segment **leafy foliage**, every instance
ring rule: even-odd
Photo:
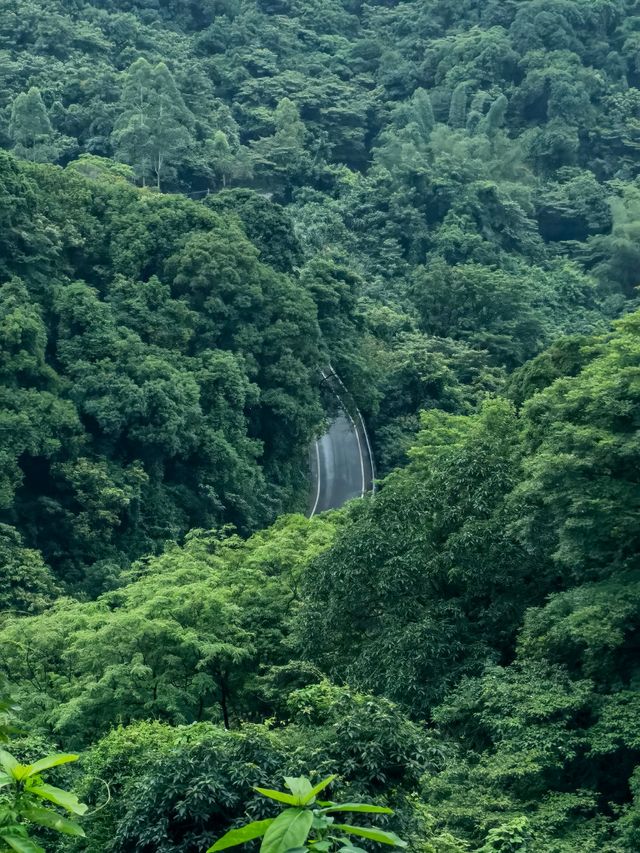
[[[22,764],[8,751],[0,748],[0,842],[5,853],[45,853],[30,835],[31,826],[35,825],[40,832],[42,828],[69,836],[84,836],[84,831],[78,823],[62,815],[52,805],[69,814],[82,816],[87,810],[87,806],[81,803],[75,795],[45,782],[43,776],[48,770],[77,760],[78,756],[74,754],[54,754],[39,759],[31,764]],[[5,683],[0,682],[3,692],[0,696],[0,739],[4,742],[11,730],[7,725],[12,707]]]
[[[613,334],[554,350],[536,368],[546,387],[532,394],[518,414],[504,401],[487,402],[480,416],[462,417],[433,412],[426,417],[408,468],[391,476],[371,506],[355,509],[331,548],[318,557],[306,577],[307,593],[298,631],[306,653],[332,674],[394,698],[416,715],[428,714],[439,729],[446,760],[422,781],[422,794],[434,818],[433,839],[451,830],[473,849],[547,849],[632,850],[635,806],[629,795],[639,757],[634,708],[637,702],[637,543],[638,394],[639,342],[637,312],[618,322]]]
[[[5,201],[10,202],[8,179],[16,181],[24,203],[13,208],[6,226],[8,279],[0,285],[1,384],[3,445],[0,460],[0,503],[7,536],[39,556],[70,589],[80,585],[93,595],[113,583],[125,562],[184,534],[189,528],[233,522],[243,531],[254,529],[298,497],[308,442],[323,417],[314,379],[320,356],[316,307],[308,290],[261,262],[239,225],[187,200],[146,195],[107,175],[90,180],[69,169],[64,173],[46,168],[28,172],[3,155]],[[38,198],[38,210],[24,206],[31,197]],[[24,246],[19,234],[32,235]]]
[[[287,661],[286,647],[292,617],[297,609],[298,564],[329,545],[335,527],[329,520],[294,517],[282,518],[272,530],[243,542],[237,535],[221,536],[193,530],[184,549],[174,546],[159,557],[134,564],[128,576],[129,583],[91,603],[61,599],[41,617],[7,619],[2,627],[3,668],[22,686],[19,699],[29,717],[49,731],[64,733],[66,741],[85,746],[115,725],[151,717],[177,724],[214,719],[227,726],[268,713],[270,700],[257,678]]]
[[[285,777],[285,784],[291,793],[256,787],[257,792],[268,798],[288,806],[273,820],[255,821],[240,828],[231,830],[209,848],[208,853],[233,847],[258,838],[262,838],[260,849],[263,853],[286,853],[290,850],[321,850],[330,851],[338,848],[346,853],[355,849],[348,836],[354,836],[399,848],[406,847],[406,843],[393,833],[373,827],[360,827],[335,823],[335,814],[343,813],[393,814],[392,809],[363,803],[336,803],[332,801],[320,801],[316,798],[334,781],[335,776],[331,776],[313,786],[307,777]]]

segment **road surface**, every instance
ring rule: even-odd
[[[342,410],[331,425],[327,433],[315,442],[311,449],[310,457],[312,486],[310,500],[310,517],[323,511],[339,508],[351,499],[363,497],[373,486],[373,474],[368,444],[362,427],[358,427],[348,414]]]

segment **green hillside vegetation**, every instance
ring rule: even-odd
[[[4,214],[2,275],[6,278],[0,293],[1,378],[3,447],[0,480],[4,549],[38,549],[56,577],[70,588],[78,586],[93,594],[112,583],[127,562],[180,537],[191,528],[233,523],[243,531],[256,529],[292,503],[303,485],[308,443],[323,418],[315,374],[325,355],[312,290],[260,260],[259,251],[247,238],[238,220],[181,198],[143,193],[117,177],[88,180],[73,169],[19,165],[3,154],[0,169]]]
[[[300,829],[277,843],[248,836],[242,850],[281,853],[406,849],[420,853],[633,853],[640,849],[640,82],[640,7],[632,0],[50,0],[0,0],[0,551],[0,853],[204,853],[230,830],[278,817],[281,805],[303,810]],[[375,495],[307,520],[309,448],[332,414],[319,371],[334,366],[368,422],[380,482]],[[285,798],[336,775],[319,797],[367,808],[334,821],[365,830],[332,838],[331,819]],[[37,821],[37,795],[52,811]],[[274,803],[255,788],[281,792]]]

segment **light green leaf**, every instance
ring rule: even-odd
[[[305,844],[313,821],[312,811],[298,808],[290,808],[282,812],[273,822],[266,832],[260,849],[261,853],[285,853],[292,848],[300,847]]]
[[[328,828],[333,824],[335,819],[332,817],[321,814],[316,814],[314,811],[313,825],[312,823],[313,829],[322,832]]]
[[[336,774],[335,774],[328,777],[313,787],[309,793],[305,797],[301,804],[304,805],[311,803],[319,793],[327,787],[337,778]]]
[[[52,829],[63,834],[75,836],[85,836],[85,832],[80,825],[63,817],[50,809],[33,807],[22,811],[23,816],[32,822],[44,827]]]
[[[389,814],[390,815],[394,813],[392,809],[384,807],[360,803],[345,803],[332,805],[322,810],[323,813],[340,812],[363,813]]]
[[[28,767],[28,772],[25,778],[38,774],[46,770],[60,765],[78,760],[79,756],[76,754],[56,754],[40,759]]]
[[[274,822],[273,818],[260,821],[255,821],[237,829],[233,829],[229,831],[223,836],[211,847],[207,851],[207,853],[212,853],[245,843],[263,836],[269,827]]]
[[[20,766],[17,760],[9,753],[4,750],[0,750],[0,765],[7,774],[13,778],[14,774],[13,772],[15,768]]]
[[[284,777],[285,784],[297,799],[299,804],[301,805],[305,803],[304,798],[313,791],[310,781],[305,777]]]
[[[12,774],[16,781],[21,781],[27,778],[28,774],[29,776],[30,765],[17,764],[13,769]]]
[[[374,841],[380,843],[403,848],[407,848],[407,843],[401,839],[394,833],[387,832],[376,828],[363,827],[335,824],[333,828],[343,832]]]
[[[45,851],[28,837],[23,837],[15,835],[2,835],[0,837],[2,841],[12,849],[16,853],[45,853]]]
[[[41,798],[60,806],[70,812],[80,815],[84,814],[89,807],[84,804],[80,803],[77,797],[71,793],[47,784],[43,784],[29,788],[29,792]]]
[[[258,787],[254,787],[254,790],[258,792],[264,796],[276,801],[289,805],[294,806],[300,805],[299,798],[281,791],[271,789],[267,789]]]

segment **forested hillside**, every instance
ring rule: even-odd
[[[375,851],[385,844],[423,853],[632,853],[640,849],[640,17],[637,0],[404,0],[0,0],[0,738],[24,765],[0,749],[0,853],[203,853],[229,830],[261,820],[262,833],[234,836],[246,851]],[[320,377],[329,363],[337,369],[368,423],[380,482],[375,495],[307,520],[309,448],[331,415]],[[274,798],[294,809],[303,827],[276,842],[266,824],[279,810],[254,788],[281,789],[284,777],[291,793]],[[298,794],[332,775],[325,806]],[[337,797],[357,814],[331,821]],[[37,761],[63,750],[77,750],[81,758]],[[42,781],[41,770],[89,805]]]

